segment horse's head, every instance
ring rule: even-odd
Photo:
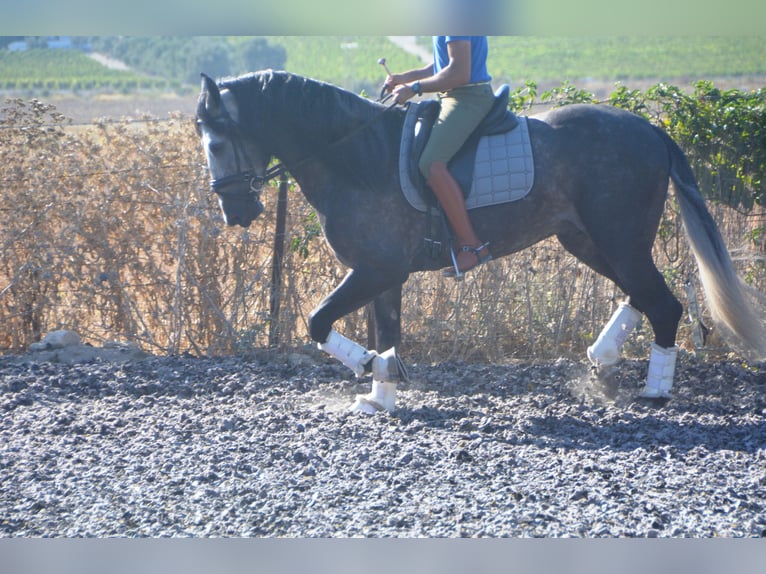
[[[244,133],[239,122],[240,116],[236,100],[229,89],[220,89],[214,80],[202,73],[202,87],[196,114],[196,125],[206,157],[211,177],[211,188],[217,195],[226,223],[231,226],[249,227],[250,223],[261,214],[264,208],[260,200],[260,196],[265,180],[265,173],[270,157],[261,150],[253,138]]]

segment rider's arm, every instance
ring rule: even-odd
[[[432,92],[444,92],[469,83],[471,74],[471,46],[470,41],[460,41],[448,42],[449,64],[434,75],[432,66],[427,66],[418,70],[413,70],[407,73],[390,77],[391,82],[387,82],[386,86],[397,86],[393,90],[397,103],[404,103],[417,93]]]
[[[398,86],[427,78],[433,75],[434,64],[428,64],[422,68],[410,70],[399,74],[395,74],[388,76],[385,85],[389,92]]]
[[[437,74],[420,80],[420,87],[422,92],[444,92],[469,83],[471,75],[471,42],[462,40],[449,42],[447,46],[449,57],[449,63]]]

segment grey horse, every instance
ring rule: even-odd
[[[308,316],[311,339],[359,375],[372,374],[372,392],[358,398],[351,409],[364,412],[391,411],[395,406],[396,384],[406,378],[406,370],[395,350],[401,339],[401,289],[411,272],[443,268],[451,263],[448,251],[435,257],[423,247],[431,222],[403,198],[398,167],[400,142],[405,110],[363,98],[333,85],[288,73],[268,70],[218,82],[204,75],[195,119],[215,190],[227,224],[247,227],[264,210],[259,198],[264,182],[283,169],[289,171],[320,218],[325,236],[340,261],[350,269],[343,281]],[[527,120],[535,163],[534,185],[525,199],[470,212],[478,235],[490,243],[494,258],[510,255],[554,235],[566,250],[614,283],[627,295],[587,353],[595,367],[617,363],[621,346],[643,313],[649,319],[655,335],[646,383],[640,395],[652,399],[670,398],[677,354],[676,335],[683,309],[652,260],[652,247],[672,179],[687,236],[700,269],[700,276],[714,319],[760,357],[766,356],[766,337],[762,309],[754,307],[735,271],[715,223],[706,207],[685,154],[665,132],[636,115],[605,105],[570,105]],[[366,349],[332,329],[335,320],[373,301],[377,350]],[[274,157],[282,163],[275,169],[268,167]]]

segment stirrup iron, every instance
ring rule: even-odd
[[[443,276],[460,280],[464,277],[465,273],[481,265],[486,263],[492,259],[491,252],[482,258],[479,253],[486,248],[488,249],[490,242],[485,242],[477,247],[473,247],[466,245],[460,247],[460,252],[472,252],[476,257],[477,263],[464,271],[459,270],[455,249],[450,249],[450,253],[453,265],[453,269],[446,269]]]

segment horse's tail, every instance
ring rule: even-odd
[[[757,354],[758,358],[766,358],[766,327],[764,321],[766,314],[762,304],[756,301],[764,296],[748,286],[738,277],[720,233],[699,191],[695,176],[685,155],[678,145],[662,130],[657,128],[667,145],[671,159],[670,175],[674,185],[686,234],[700,271],[700,277],[713,318],[724,330],[734,334],[747,347],[747,351]]]

